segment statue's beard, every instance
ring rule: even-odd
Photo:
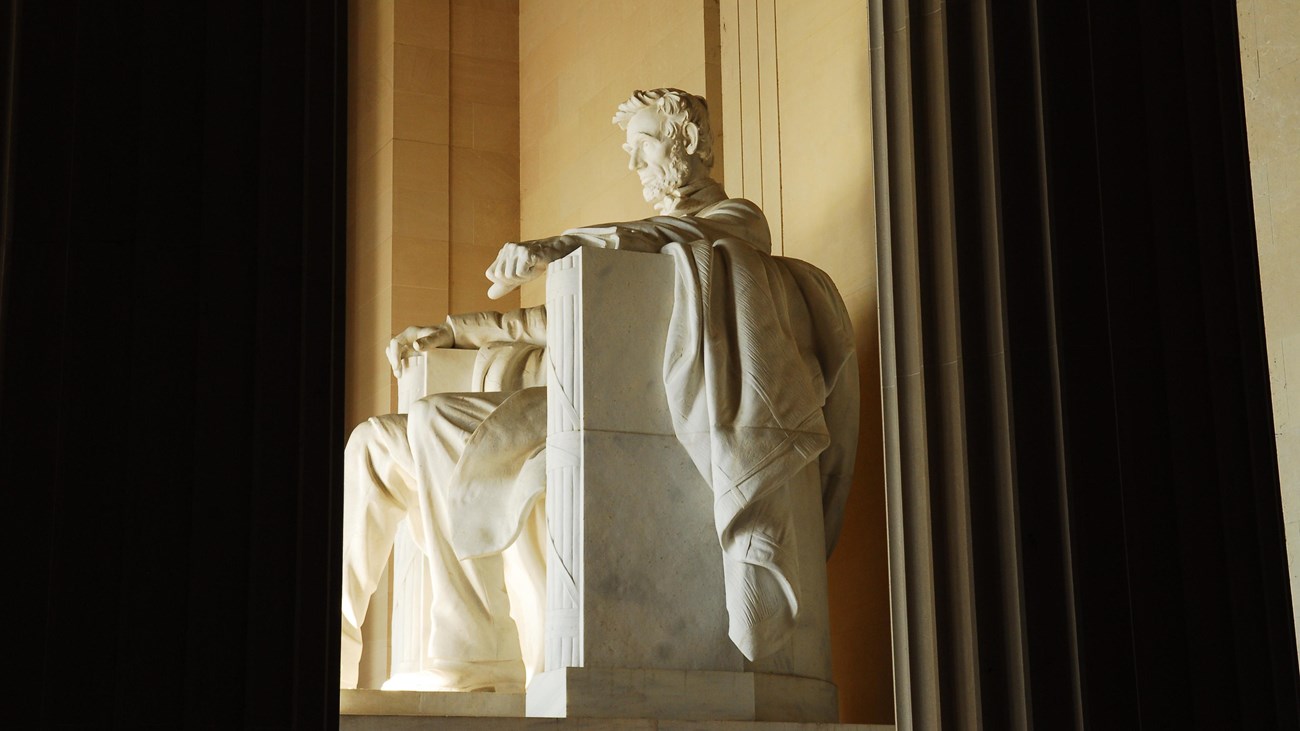
[[[674,153],[670,157],[662,178],[653,180],[643,185],[643,196],[646,201],[654,205],[656,209],[663,211],[667,208],[671,208],[679,196],[678,192],[689,182],[690,165],[686,156],[679,153]]]

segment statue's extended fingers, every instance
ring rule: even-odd
[[[489,288],[488,293],[489,298],[494,300],[499,299],[515,289],[516,285],[499,282],[495,283]]]

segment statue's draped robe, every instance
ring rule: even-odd
[[[661,251],[675,258],[676,272],[674,306],[666,345],[663,374],[675,432],[714,494],[714,520],[723,555],[731,639],[750,660],[779,650],[793,630],[799,604],[799,571],[795,556],[788,484],[814,458],[819,461],[828,553],[837,537],[851,478],[858,427],[858,382],[852,328],[843,304],[827,274],[804,262],[770,256],[770,232],[761,211],[747,200],[721,199],[717,185],[699,192],[715,196],[691,215],[660,216],[640,221],[569,230],[562,238],[572,243],[642,251]],[[546,438],[534,409],[544,409],[544,400],[530,389],[508,399],[482,423],[467,445],[454,477],[444,482],[454,549],[461,558],[489,555],[506,549],[546,485],[538,456]]]

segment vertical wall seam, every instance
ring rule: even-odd
[[[766,167],[763,157],[763,85],[761,46],[761,34],[759,20],[759,0],[753,0],[754,12],[754,43],[756,63],[754,69],[754,87],[757,91],[758,103],[755,111],[759,120],[759,133],[756,147],[758,154],[757,179],[758,183],[757,190],[758,203],[762,208],[767,209],[763,194],[765,190],[764,186]]]
[[[776,206],[780,213],[780,254],[785,255],[785,243],[784,230],[785,219],[783,202],[784,195],[781,136],[781,95],[780,78],[779,21],[777,17],[777,3],[772,0],[773,30],[772,42],[773,46],[773,58],[777,60],[773,67],[773,89],[776,96],[775,104],[776,114],[776,159],[777,195]]]

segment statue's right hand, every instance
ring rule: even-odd
[[[509,242],[503,245],[492,265],[486,270],[485,276],[493,283],[487,292],[490,299],[499,299],[526,282],[535,279],[545,272],[546,265],[558,255],[545,246],[541,240],[521,243]]]
[[[400,378],[403,370],[403,360],[416,353],[436,348],[451,347],[453,343],[452,333],[447,324],[429,327],[412,326],[405,329],[391,340],[385,352],[395,377]]]

